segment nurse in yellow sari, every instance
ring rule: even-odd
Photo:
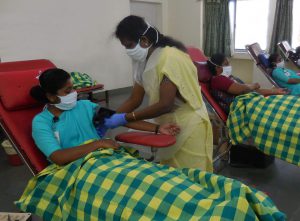
[[[181,132],[177,137],[177,141],[175,145],[168,148],[159,150],[158,155],[158,159],[161,163],[180,168],[199,168],[207,171],[212,172],[213,168],[212,163],[212,153],[213,149],[212,136],[212,131],[206,108],[201,95],[201,91],[198,83],[196,69],[188,55],[183,44],[169,37],[161,35],[158,30],[151,26],[140,17],[131,15],[123,19],[118,25],[115,34],[122,44],[126,49],[126,53],[133,59],[134,85],[132,93],[128,99],[117,109],[117,113],[110,118],[105,120],[105,127],[112,128],[130,123],[134,121],[153,118],[158,123],[170,122],[175,123],[180,126]],[[140,110],[136,110],[141,104],[145,94],[149,97],[149,106]],[[158,126],[156,131],[160,131]]]

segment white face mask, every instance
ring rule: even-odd
[[[56,107],[62,110],[70,110],[76,106],[77,102],[77,92],[75,91],[73,92],[72,92],[65,96],[58,96],[60,99],[60,103],[56,104],[54,104]]]
[[[153,45],[151,44],[148,48],[144,48],[140,46],[140,39],[136,46],[132,49],[126,49],[126,51],[127,55],[131,57],[133,60],[143,62],[146,60],[148,54],[149,48]],[[143,32],[142,36],[146,34],[149,29],[149,28],[153,27],[147,22],[146,21],[147,25],[147,29]],[[157,44],[158,40],[158,31],[154,28],[156,32],[157,37],[156,42]]]
[[[221,75],[228,77],[231,76],[232,70],[232,66],[223,66],[222,69],[223,67],[223,71]]]
[[[276,66],[280,68],[284,68],[285,66],[284,61],[282,61],[276,64]]]
[[[148,53],[149,48],[153,45],[151,45],[147,48],[142,48],[140,45],[140,41],[139,41],[136,46],[132,49],[126,49],[126,51],[127,55],[131,57],[133,60],[142,62],[146,60]]]

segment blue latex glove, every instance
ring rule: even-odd
[[[125,113],[115,113],[117,114],[113,114],[110,118],[105,118],[104,122],[104,126],[107,128],[111,128],[112,129],[117,127],[122,126],[128,123],[126,119],[125,118]]]
[[[107,128],[103,125],[96,127],[97,134],[101,137],[101,138],[105,136],[106,132],[108,129],[109,128]]]

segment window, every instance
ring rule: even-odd
[[[292,40],[292,44],[291,44],[293,48],[300,46],[300,15],[299,11],[300,7],[300,0],[294,0],[293,7],[293,29]]]
[[[259,43],[262,49],[266,49],[267,45],[268,31],[268,21],[270,4],[270,0],[238,0],[236,1],[230,1],[229,6],[230,20],[232,29],[232,33],[235,51],[245,50],[245,45],[250,44],[257,42]]]

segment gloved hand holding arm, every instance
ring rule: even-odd
[[[125,117],[126,114],[124,113],[115,113],[117,114],[113,114],[110,118],[105,118],[104,122],[104,126],[107,128],[113,129],[114,128],[121,126],[123,126],[128,123]]]

